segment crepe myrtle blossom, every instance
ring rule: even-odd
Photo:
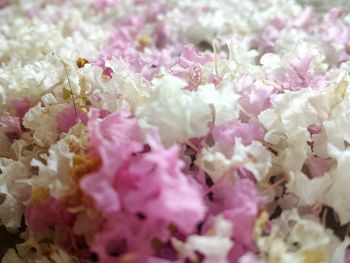
[[[196,0],[131,0],[56,0],[0,1],[0,227],[19,236],[15,245],[6,240],[9,248],[1,261],[5,263],[55,262],[60,263],[85,262],[164,263],[349,263],[349,242],[350,202],[348,168],[350,161],[350,63],[349,59],[350,19],[347,4],[336,9],[334,1],[329,1],[329,12],[301,5],[295,0]]]

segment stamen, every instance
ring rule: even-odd
[[[46,90],[42,93],[40,95],[41,97],[49,93],[54,89],[64,83],[64,81],[61,81],[57,83],[52,86]]]
[[[214,55],[214,67],[216,76],[219,77],[218,68],[218,63],[217,50],[216,45],[214,40],[213,39],[212,44]]]

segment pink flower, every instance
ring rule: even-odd
[[[158,23],[154,31],[153,36],[155,40],[156,47],[161,49],[165,47],[168,39],[167,39],[168,37],[165,24],[161,23]]]
[[[72,226],[75,217],[70,213],[68,212],[66,207],[59,201],[55,199],[50,198],[37,204],[27,205],[25,212],[25,216],[26,224],[30,226],[33,231],[38,232],[47,230],[51,227],[57,225],[68,225]],[[45,213],[42,212],[45,211]]]
[[[250,145],[253,140],[262,140],[264,135],[264,130],[262,126],[259,122],[253,120],[247,123],[242,123],[239,121],[228,123],[215,127],[212,132],[215,142],[219,144],[223,148],[223,152],[227,154],[231,154],[234,146],[235,138],[241,138],[244,145]]]
[[[303,9],[303,10],[296,18],[293,22],[293,25],[297,27],[299,27],[305,29],[311,28],[315,23],[315,17],[313,13],[313,8],[309,6]]]
[[[63,132],[67,133],[71,127],[73,127],[76,123],[77,122],[76,118],[78,118],[78,121],[82,121],[82,123],[86,124],[87,122],[87,114],[83,112],[79,109],[77,107],[77,117],[74,107],[70,107],[58,114],[57,119],[57,128],[59,132]]]
[[[30,101],[27,99],[23,99],[25,100],[16,100],[12,101],[11,105],[16,110],[17,116],[20,118],[21,122],[23,118],[26,113],[30,108]]]
[[[0,9],[5,8],[8,4],[7,0],[0,0]]]
[[[189,62],[198,63],[202,65],[212,61],[213,60],[213,56],[211,54],[207,53],[201,54],[203,55],[198,55],[193,45],[187,45],[183,47],[181,57],[184,59],[188,60]]]
[[[100,170],[85,177],[81,180],[81,188],[95,200],[95,206],[103,213],[108,214],[119,210],[120,206],[118,193],[112,188],[112,179],[123,163],[129,158],[132,153],[139,152],[143,149],[143,143],[141,143],[141,132],[136,120],[132,118],[130,114],[126,111],[122,111],[108,115],[104,119],[99,118],[99,112],[95,109],[91,109],[89,113],[88,128],[90,145],[102,159],[102,166]]]
[[[241,97],[239,101],[240,105],[249,116],[246,117],[257,116],[261,112],[271,106],[271,101],[276,91],[273,87],[264,84],[259,82],[254,82],[253,76],[247,75],[242,75],[237,81],[236,85],[240,88],[241,92]]]
[[[49,232],[53,239],[52,241],[67,251],[82,258],[88,258],[91,253],[90,249],[86,249],[86,242],[84,237],[77,235],[74,231],[74,225],[76,221],[76,214],[70,211],[68,206],[63,202],[65,201],[49,198],[38,203],[33,203],[26,206],[24,216],[26,225],[35,233],[46,236]]]
[[[96,252],[99,258],[99,262],[104,263],[109,263],[118,262],[118,258],[121,262],[123,258],[129,258],[129,262],[146,262],[147,258],[152,255],[153,251],[152,243],[155,239],[160,241],[167,239],[169,235],[166,225],[162,222],[142,218],[130,213],[119,213],[109,217],[102,231],[97,233],[91,246],[92,250]]]
[[[290,68],[283,76],[277,77],[277,81],[286,89],[294,90],[298,90],[304,88],[310,87],[317,90],[323,88],[326,84],[325,77],[313,73],[309,70],[313,57],[313,56],[310,50],[303,55],[305,56],[300,57],[295,60],[290,64]]]
[[[253,182],[247,179],[237,180],[232,189],[232,193],[227,195],[224,201],[224,210],[222,213],[226,219],[231,220],[234,226],[233,238],[236,242],[240,243],[249,248],[254,248],[254,242],[252,239],[252,233],[255,222],[260,212],[263,207],[263,199],[259,195],[257,191]]]
[[[144,27],[144,23],[143,19],[139,16],[129,16],[124,19],[114,26],[115,28],[109,39],[103,49],[103,54],[109,57],[113,55],[120,55],[130,47],[132,47],[132,45],[135,41],[134,40]]]
[[[169,149],[164,149],[160,143],[158,137],[153,136],[148,139],[152,151],[142,154],[141,156],[130,159],[128,163],[122,168],[115,178],[115,186],[121,197],[122,203],[125,209],[132,212],[140,212],[149,217],[155,219],[161,219],[169,224],[173,223],[183,232],[188,233],[192,231],[196,225],[204,216],[206,210],[201,197],[201,194],[197,185],[182,173],[183,162],[179,160],[179,149],[175,146]]]
[[[331,58],[334,62],[339,63],[349,60],[348,44],[350,40],[350,31],[349,27],[341,18],[342,14],[341,10],[337,8],[333,8],[324,16],[324,20],[322,24],[321,30],[321,35],[324,41],[328,42],[336,48],[336,52],[333,53]]]
[[[201,84],[202,78],[202,65],[203,65],[213,60],[213,55],[206,53],[199,55],[195,49],[194,45],[186,45],[182,47],[181,53],[182,52],[180,57],[176,59],[171,68],[172,73],[176,76],[183,79],[184,81],[188,82],[188,87],[190,90],[194,90]]]
[[[328,22],[334,22],[342,16],[342,10],[338,8],[333,8],[324,16],[324,20]]]
[[[147,22],[156,22],[159,15],[164,14],[166,11],[166,7],[164,4],[155,2],[151,2],[149,7],[148,8],[146,15]]]
[[[181,171],[183,164],[179,159],[178,148],[174,146],[169,149],[164,149],[156,135],[149,136],[150,151],[141,153],[144,147],[141,138],[140,129],[136,121],[125,111],[109,115],[103,119],[99,119],[97,111],[91,110],[88,126],[90,143],[102,160],[102,169],[82,179],[81,184],[82,189],[89,195],[93,197],[97,208],[106,215],[121,209],[136,213],[140,212],[148,217],[166,222],[169,224],[173,223],[184,232],[190,232],[203,217],[205,213],[205,209],[199,190],[194,182],[188,179]],[[137,154],[132,157],[132,153]]]
[[[3,131],[10,140],[17,139],[19,139],[21,135],[21,131],[19,118],[17,117],[13,117],[7,112],[3,112],[0,116],[0,130]]]
[[[227,179],[216,184],[211,190],[212,195],[211,198],[212,201],[207,203],[210,209],[209,214],[221,214],[226,219],[232,222],[233,226],[232,237],[235,245],[230,253],[231,256],[236,255],[232,258],[238,259],[245,251],[255,251],[256,249],[252,236],[253,227],[258,216],[263,207],[263,198],[259,195],[254,183],[248,179],[237,179],[233,186],[229,179],[228,181]]]
[[[55,242],[67,250],[76,249],[75,244],[77,241],[77,236],[73,232],[73,225],[75,221],[75,215],[68,211],[67,207],[61,201],[51,198],[50,198],[37,204],[31,204],[26,207],[25,212],[25,221],[31,230],[38,233],[44,233],[48,231],[54,231]]]
[[[93,197],[95,207],[105,216],[108,217],[111,213],[116,212],[120,210],[120,204],[119,195],[112,186],[109,179],[104,176],[103,172],[99,172],[93,173],[83,178],[80,182],[80,186],[83,191],[89,196]]]
[[[34,6],[33,6],[29,8],[27,12],[27,14],[30,19],[34,19],[35,17],[39,16],[40,12],[40,9],[38,7]]]
[[[274,19],[264,26],[264,27],[257,37],[254,40],[254,44],[257,46],[260,53],[265,53],[273,51],[275,44],[275,42],[278,38],[279,34],[282,29],[286,27],[286,23],[285,21],[278,18]]]
[[[99,116],[99,112],[92,108],[89,113],[88,127],[89,137],[89,141],[91,145],[100,156],[103,162],[103,167],[105,174],[113,175],[123,161],[129,157],[131,153],[141,151],[143,147],[141,131],[136,119],[133,118],[130,113],[124,110],[111,114],[102,119]],[[107,169],[113,167],[113,170],[106,171]]]
[[[103,11],[107,8],[112,6],[116,4],[118,2],[115,0],[94,0],[93,4],[93,8],[94,7],[96,11]]]

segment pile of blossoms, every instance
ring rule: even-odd
[[[321,15],[290,0],[54,0],[0,0],[0,224],[9,232],[18,233],[22,241],[8,250],[2,259],[4,263],[38,262],[43,263],[99,262],[144,263],[332,263],[350,262],[350,223],[350,87],[350,15],[340,8],[334,8]]]

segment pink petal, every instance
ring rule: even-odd
[[[16,100],[12,101],[11,105],[16,111],[18,117],[19,117],[21,121],[28,110],[29,110],[31,105],[30,106],[30,101],[26,99],[22,100]]]
[[[21,135],[20,121],[18,117],[13,117],[7,112],[3,112],[0,116],[0,130],[1,130],[6,134],[9,139],[18,139],[22,136]]]
[[[63,132],[67,133],[71,127],[73,127],[77,122],[77,118],[76,120],[77,117],[79,122],[80,121],[85,124],[87,123],[87,114],[83,112],[77,108],[77,112],[76,113],[74,107],[70,107],[58,114],[57,119],[57,128],[59,132]]]

